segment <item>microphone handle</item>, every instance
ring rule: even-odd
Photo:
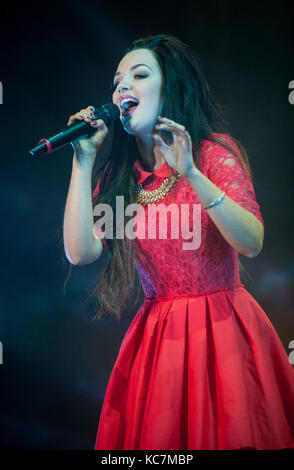
[[[95,134],[93,133],[97,131],[91,127],[89,123],[82,121],[77,124],[76,119],[71,125],[67,127],[62,130],[56,135],[50,138],[46,139],[42,139],[39,141],[39,145],[29,151],[30,154],[34,156],[39,153],[48,154],[66,145],[70,142],[79,137],[86,135]]]
[[[34,156],[39,153],[48,154],[66,145],[74,140],[79,137],[84,136],[89,137],[95,133],[97,129],[92,128],[88,122],[76,120],[69,126],[68,126],[62,130],[56,135],[50,138],[46,139],[42,139],[39,141],[39,145],[29,151],[30,154]],[[115,118],[113,112],[109,112],[109,106],[105,105],[95,109],[93,112],[94,116],[93,120],[103,119],[103,120],[108,127]],[[119,114],[118,111],[116,118]]]

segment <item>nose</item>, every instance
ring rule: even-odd
[[[122,79],[118,85],[117,88],[118,91],[121,92],[127,89],[130,89],[130,86],[129,81]]]

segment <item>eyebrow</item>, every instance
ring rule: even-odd
[[[144,64],[137,64],[133,66],[132,66],[130,70],[133,70],[138,67],[143,65],[144,66],[148,67],[152,72],[152,70],[148,65]],[[115,78],[116,76],[121,74],[121,72],[116,72],[114,75]]]

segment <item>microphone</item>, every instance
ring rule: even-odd
[[[89,122],[75,120],[71,125],[66,127],[54,136],[48,139],[42,138],[38,143],[39,145],[29,151],[30,154],[34,156],[41,153],[48,154],[64,146],[77,138],[85,135],[89,137],[98,131],[90,126]],[[114,103],[108,103],[97,108],[93,112],[94,116],[93,120],[102,119],[107,127],[118,118],[120,114],[119,108]]]

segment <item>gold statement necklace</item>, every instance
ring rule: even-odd
[[[158,201],[164,198],[169,191],[173,188],[179,179],[181,175],[176,172],[175,173],[166,178],[161,185],[161,186],[154,190],[150,191],[144,190],[142,184],[135,184],[135,198],[136,202],[144,205],[153,203]]]

